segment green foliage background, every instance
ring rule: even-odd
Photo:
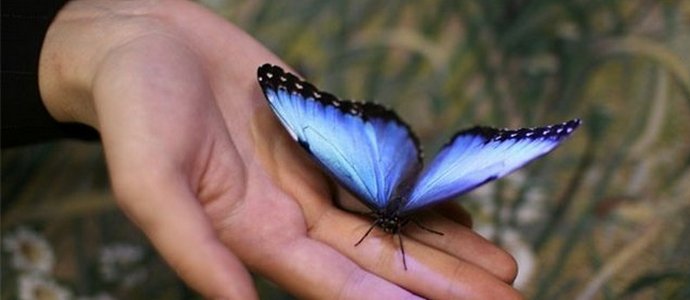
[[[565,145],[542,161],[529,166],[520,182],[498,181],[488,197],[461,196],[480,224],[490,224],[495,230],[516,232],[536,259],[528,284],[522,288],[529,299],[586,298],[690,299],[690,110],[690,3],[686,1],[609,1],[591,0],[567,1],[532,0],[496,1],[226,1],[203,1],[262,42],[314,84],[344,98],[372,100],[392,107],[413,127],[431,154],[456,130],[475,124],[509,127],[535,126],[581,117],[585,124]],[[67,142],[2,152],[2,234],[24,225],[42,232],[55,248],[57,261],[54,277],[80,295],[104,291],[125,299],[184,299],[197,297],[180,283],[115,207],[109,191],[100,146]],[[98,279],[97,260],[99,249],[112,242],[124,242],[145,246],[147,254],[141,263],[150,276],[143,285],[128,287]],[[2,299],[16,294],[13,270],[2,267]],[[264,299],[289,298],[269,283],[257,277]],[[536,208],[527,195],[534,187],[543,191],[546,200]],[[541,216],[530,222],[520,222],[519,212],[534,208]],[[488,200],[493,210],[482,210]],[[3,266],[7,265],[7,253],[3,252]]]

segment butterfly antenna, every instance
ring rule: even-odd
[[[358,242],[354,245],[355,247],[359,245],[370,233],[379,223],[378,219],[377,221],[373,223],[369,229],[367,231],[364,236],[362,236]]]
[[[423,225],[417,220],[415,219],[411,220],[419,227],[422,229],[435,234],[443,236],[444,234],[441,232],[434,230]]]
[[[407,270],[406,257],[404,247],[403,245],[402,234],[399,233],[395,235],[399,236],[398,237],[402,254],[402,258],[404,269],[406,272]]]

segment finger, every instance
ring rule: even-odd
[[[358,247],[353,245],[364,234],[370,225],[358,217],[333,209],[332,213],[324,214],[310,232],[311,236],[328,244],[344,254],[363,268],[426,298],[445,299],[485,298],[490,299],[521,299],[520,294],[508,284],[491,273],[472,262],[455,256],[410,238],[403,236],[407,270],[403,268],[401,249],[396,236],[384,233],[376,228]],[[463,242],[469,244],[476,243],[480,240],[472,239]],[[437,238],[437,234],[427,233]],[[450,228],[443,225],[442,229]]]
[[[506,283],[512,283],[517,275],[517,264],[514,258],[506,251],[498,247],[490,241],[481,236],[474,231],[464,226],[459,226],[453,221],[446,218],[435,212],[428,211],[419,214],[415,216],[420,224],[433,230],[443,233],[443,236],[432,233],[416,225],[412,222],[404,229],[405,234],[418,241],[447,253],[453,256],[473,264],[487,271]]]
[[[312,239],[304,237],[287,245],[283,245],[283,249],[278,253],[270,253],[273,257],[269,260],[264,258],[264,263],[260,264],[257,269],[279,285],[298,297],[306,299],[420,299],[419,297],[393,283],[386,280],[361,268],[338,252],[326,245]]]
[[[257,299],[251,277],[242,264],[217,238],[198,202],[181,180],[155,180],[153,175],[137,180],[120,181],[114,178],[113,183],[119,203],[134,222],[138,224],[159,252],[184,281],[207,298],[216,299]],[[117,172],[113,172],[114,177],[118,177]]]

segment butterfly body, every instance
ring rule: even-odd
[[[399,233],[402,228],[410,219],[405,218],[401,218],[394,210],[393,212],[374,213],[375,223],[378,226],[386,233],[395,234]]]
[[[579,119],[542,127],[511,130],[479,126],[463,130],[454,135],[425,169],[422,165],[422,152],[418,140],[407,124],[402,121],[393,111],[374,103],[343,100],[323,91],[274,65],[266,64],[258,68],[257,78],[270,107],[293,138],[338,182],[370,209],[369,215],[374,219],[374,223],[357,245],[377,226],[387,233],[397,234],[402,244],[400,233],[403,227],[411,221],[429,231],[436,232],[419,224],[412,216],[415,212],[465,193],[479,186],[504,176],[554,149],[580,125]]]

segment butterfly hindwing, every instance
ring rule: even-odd
[[[459,132],[440,151],[431,163],[422,173],[401,210],[405,213],[457,196],[487,182],[500,178],[521,167],[531,161],[546,154],[555,148],[579,126],[581,120],[575,119],[570,121],[549,126],[529,129],[508,130],[485,127],[476,127]]]
[[[419,149],[418,142],[408,127],[391,111],[377,104],[340,100],[330,94],[320,91],[310,84],[276,66],[265,64],[258,69],[258,79],[270,106],[293,137],[338,181],[371,208],[380,210],[386,206],[388,201],[397,193],[401,182],[405,182],[415,175],[420,166]]]

